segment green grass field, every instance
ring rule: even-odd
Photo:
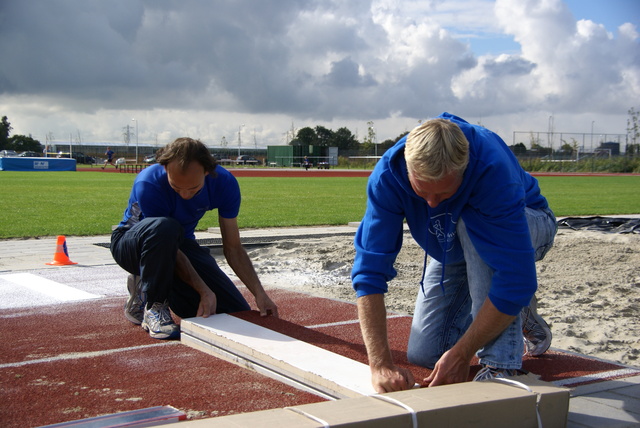
[[[94,172],[18,172],[0,171],[0,239],[63,235],[87,235],[109,234],[112,226],[120,222],[135,175]],[[239,182],[244,196],[239,221],[240,228],[255,228],[318,225],[339,225],[361,220],[366,204],[366,178],[341,178],[325,177],[287,178],[265,177],[256,178],[240,177]],[[539,177],[542,191],[557,216],[631,214],[640,213],[640,176],[616,176],[612,177]],[[217,215],[209,212],[199,224],[199,231],[217,225]]]
[[[538,177],[542,193],[547,199],[556,216],[618,215],[627,214],[640,214],[640,176],[566,176],[564,177]]]

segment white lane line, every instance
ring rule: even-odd
[[[30,273],[15,273],[11,274],[0,275],[0,279],[8,281],[33,291],[50,297],[58,301],[62,302],[82,300],[98,298],[102,296],[83,291]]]
[[[606,380],[614,378],[620,376],[627,376],[640,374],[640,370],[627,368],[603,372],[590,374],[583,376],[572,378],[564,379],[551,382],[557,386],[565,386],[572,385],[584,382],[594,381],[601,380]]]
[[[79,359],[88,358],[92,358],[109,355],[117,353],[163,346],[176,345],[181,343],[178,341],[169,341],[156,344],[143,345],[121,348],[87,352],[83,352],[62,354],[52,357],[17,362],[0,364],[0,369],[19,367],[36,364],[56,362],[59,361]]]
[[[313,329],[321,328],[338,326],[345,325],[355,324],[359,323],[359,319],[354,319],[356,320],[351,320],[336,322],[320,324],[306,326],[306,328]],[[400,314],[396,315],[391,315],[387,317],[387,319],[407,317],[410,317],[407,315],[403,315]]]

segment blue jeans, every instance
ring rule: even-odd
[[[250,307],[240,292],[230,279],[219,267],[207,248],[201,247],[195,240],[183,238],[183,227],[174,219],[166,217],[144,218],[129,229],[118,228],[112,233],[111,250],[114,259],[123,269],[132,274],[140,276],[142,289],[147,292],[147,308],[155,302],[168,301],[172,311],[181,318],[195,317],[200,301],[200,295],[191,286],[180,279],[175,273],[175,269],[178,249],[184,253],[198,274],[217,297],[216,313],[224,313],[249,310]]]
[[[460,219],[457,226],[457,233],[464,251],[464,261],[446,265],[444,280],[444,294],[441,284],[442,263],[431,259],[426,269],[423,290],[418,293],[408,346],[407,356],[410,362],[424,367],[433,368],[442,355],[454,346],[466,331],[488,295],[494,271],[485,264],[475,249],[467,233],[465,223]],[[498,337],[476,352],[480,363],[507,369],[520,369],[522,364],[523,344],[521,321],[519,315]],[[551,210],[535,210],[526,208],[526,215],[532,242],[535,251],[536,261],[542,259],[553,244],[557,228],[556,220]]]

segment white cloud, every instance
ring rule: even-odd
[[[603,113],[614,111],[623,112],[638,101],[637,83],[640,72],[640,58],[637,35],[631,25],[623,26],[616,38],[601,25],[590,21],[574,21],[570,12],[560,1],[508,0],[497,0],[496,5],[496,14],[505,32],[512,34],[522,48],[519,55],[500,56],[496,58],[482,57],[474,69],[460,74],[454,83],[455,93],[460,99],[479,103],[488,100],[494,101],[490,106],[493,114],[532,110],[561,111]]]
[[[640,100],[640,52],[637,28],[630,23],[611,30],[592,20],[577,21],[561,0],[438,0],[428,1],[360,0],[356,1],[236,0],[166,2],[77,0],[39,2],[7,0],[0,5],[0,35],[6,42],[0,72],[0,115],[7,115],[16,133],[32,133],[41,140],[49,130],[62,137],[79,129],[87,141],[121,141],[122,128],[134,117],[139,120],[141,140],[154,143],[187,134],[218,143],[223,135],[230,143],[237,140],[237,127],[244,122],[252,141],[254,128],[260,145],[281,143],[290,125],[365,128],[368,120],[374,120],[380,139],[393,138],[422,119],[447,110],[509,134],[517,127],[545,128],[549,114],[557,114],[556,125],[583,127],[597,117],[618,118],[611,122],[623,133],[627,110]],[[494,37],[513,38],[521,49],[496,55],[473,53],[469,39]]]

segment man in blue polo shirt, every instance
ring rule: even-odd
[[[122,221],[112,234],[111,251],[116,262],[130,274],[128,281],[129,298],[125,306],[125,315],[128,320],[143,327],[153,337],[159,339],[171,339],[179,337],[179,328],[173,321],[169,309],[182,318],[249,310],[249,305],[234,284],[218,266],[208,249],[200,246],[195,239],[195,227],[207,211],[217,209],[222,238],[223,252],[229,265],[251,292],[262,315],[277,315],[277,307],[265,291],[241,242],[237,222],[241,198],[239,186],[232,174],[220,166],[202,142],[188,138],[179,138],[158,151],[155,164],[143,170],[135,180]]]

